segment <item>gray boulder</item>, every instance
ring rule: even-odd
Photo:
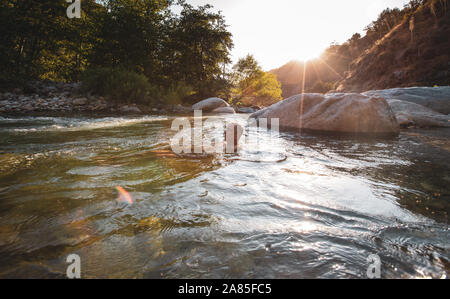
[[[404,127],[412,125],[419,127],[450,127],[450,116],[439,113],[432,110],[421,105],[410,102],[399,100],[388,100],[389,105],[395,114],[398,122],[400,126]]]
[[[119,108],[119,112],[124,113],[130,113],[138,114],[142,113],[140,109],[136,106],[132,106],[124,105],[126,106],[122,106]]]
[[[86,105],[88,101],[88,99],[86,98],[76,98],[78,99],[74,99],[72,103],[77,106]]]
[[[399,88],[390,89],[382,90],[376,90],[368,91],[362,94],[369,96],[377,96],[385,98],[387,100],[400,100],[413,103],[418,104],[443,114],[450,114],[450,86],[446,86],[442,87],[421,87]]]
[[[221,107],[228,107],[230,106],[227,102],[222,99],[218,98],[209,98],[199,102],[192,106],[192,110],[201,110],[204,112],[209,112]]]
[[[248,114],[255,113],[257,110],[251,107],[240,107],[242,108],[238,108],[237,112],[240,113]]]
[[[22,105],[22,109],[28,112],[35,110],[33,106],[29,103],[30,104],[27,104],[23,106]]]
[[[231,107],[220,107],[215,109],[211,112],[213,113],[218,114],[234,114],[235,112],[235,110]]]
[[[303,95],[296,95],[255,113],[249,117],[257,119],[266,118],[269,125],[271,124],[271,119],[278,118],[281,131],[297,131],[299,130],[348,133],[377,134],[399,134],[399,127],[394,114],[384,98],[369,97],[359,94],[305,94]]]

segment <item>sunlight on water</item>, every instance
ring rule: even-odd
[[[448,277],[450,255],[448,217],[450,193],[450,154],[448,150],[449,130],[405,132],[395,139],[356,139],[333,136],[302,136],[284,133],[277,135],[262,129],[250,128],[246,131],[239,153],[235,155],[170,155],[170,139],[176,134],[170,128],[173,117],[93,118],[24,117],[20,118],[0,118],[0,277],[65,277],[65,259],[71,252],[80,255],[83,266],[82,275],[87,278],[242,278],[365,277],[368,255],[379,254],[383,264],[382,277]],[[246,116],[227,116],[227,120],[246,126]],[[217,136],[223,132],[218,127],[205,129],[204,135]]]

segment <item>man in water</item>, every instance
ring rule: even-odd
[[[237,154],[239,146],[239,141],[242,136],[244,131],[243,127],[235,123],[231,123],[233,124],[228,124],[224,132],[224,149],[226,154]],[[157,155],[155,156],[162,157],[194,157],[199,158],[197,157],[201,156],[209,157],[213,155],[197,154],[176,154],[170,150],[157,150],[151,152]],[[192,147],[192,153],[194,150]]]

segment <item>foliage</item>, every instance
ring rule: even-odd
[[[263,106],[268,106],[274,104],[282,99],[281,94],[282,93],[281,86],[274,74],[264,72],[252,55],[247,55],[246,57],[239,60],[233,67],[234,72],[233,76],[234,86],[233,92],[235,96],[235,101],[248,106],[254,105]]]
[[[150,97],[156,102],[162,103],[170,105],[175,105],[182,104],[183,100],[191,96],[194,92],[192,87],[185,84],[186,83],[178,82],[173,84],[168,87],[159,86],[157,87],[153,87],[150,92]]]
[[[133,103],[144,103],[149,100],[148,93],[150,89],[150,85],[147,78],[144,75],[140,74],[120,68],[98,68],[96,69],[92,69],[88,71],[83,75],[82,84],[82,89],[86,91],[92,92],[98,95],[104,96],[114,101]]]
[[[144,75],[153,86],[160,86],[159,90],[200,97],[226,94],[230,88],[225,67],[230,61],[230,51],[233,46],[231,33],[227,29],[223,16],[219,13],[211,12],[210,6],[193,7],[182,0],[109,0],[100,1],[82,0],[82,18],[69,19],[66,15],[66,10],[69,4],[64,0],[0,0],[0,33],[2,40],[0,47],[2,54],[0,58],[0,84],[11,82],[15,78],[22,80],[45,79],[70,82],[80,80],[83,73],[92,68],[94,74],[103,68],[127,70]],[[181,13],[177,15],[172,12],[173,5],[181,6]],[[184,92],[182,85],[190,86],[193,92]]]
[[[402,9],[396,8],[391,9],[387,8],[380,13],[377,19],[369,24],[365,29],[365,35],[363,36],[356,32],[348,41],[341,44],[333,44],[325,50],[320,60],[326,64],[326,68],[332,70],[337,75],[334,82],[344,79],[347,75],[354,67],[358,63],[358,59],[367,51],[379,43],[382,38],[397,26],[407,22],[408,26],[412,15],[419,9],[429,5],[431,15],[443,15],[446,13],[448,0],[411,0]],[[324,87],[319,79],[309,83],[309,88],[315,90],[322,91],[329,88],[333,89],[328,86]],[[328,77],[323,81],[332,81]]]
[[[318,81],[316,81],[316,82],[310,90],[310,92],[317,93],[326,93],[334,89],[334,86],[335,84],[331,82],[323,82],[320,80]]]

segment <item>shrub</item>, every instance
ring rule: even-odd
[[[111,100],[119,102],[136,103],[142,103],[148,101],[148,93],[150,89],[150,85],[147,78],[143,75],[125,69],[117,68],[95,68],[97,69],[92,69],[85,72],[82,79],[82,90],[86,92],[91,92],[98,95],[103,96]]]
[[[334,83],[330,82],[323,82],[319,80],[319,81],[316,82],[310,90],[310,92],[317,93],[326,93],[334,89]]]
[[[193,88],[183,82],[172,83],[169,87],[153,87],[151,90],[151,98],[159,101],[166,105],[177,105],[183,103],[183,101],[194,93]]]

